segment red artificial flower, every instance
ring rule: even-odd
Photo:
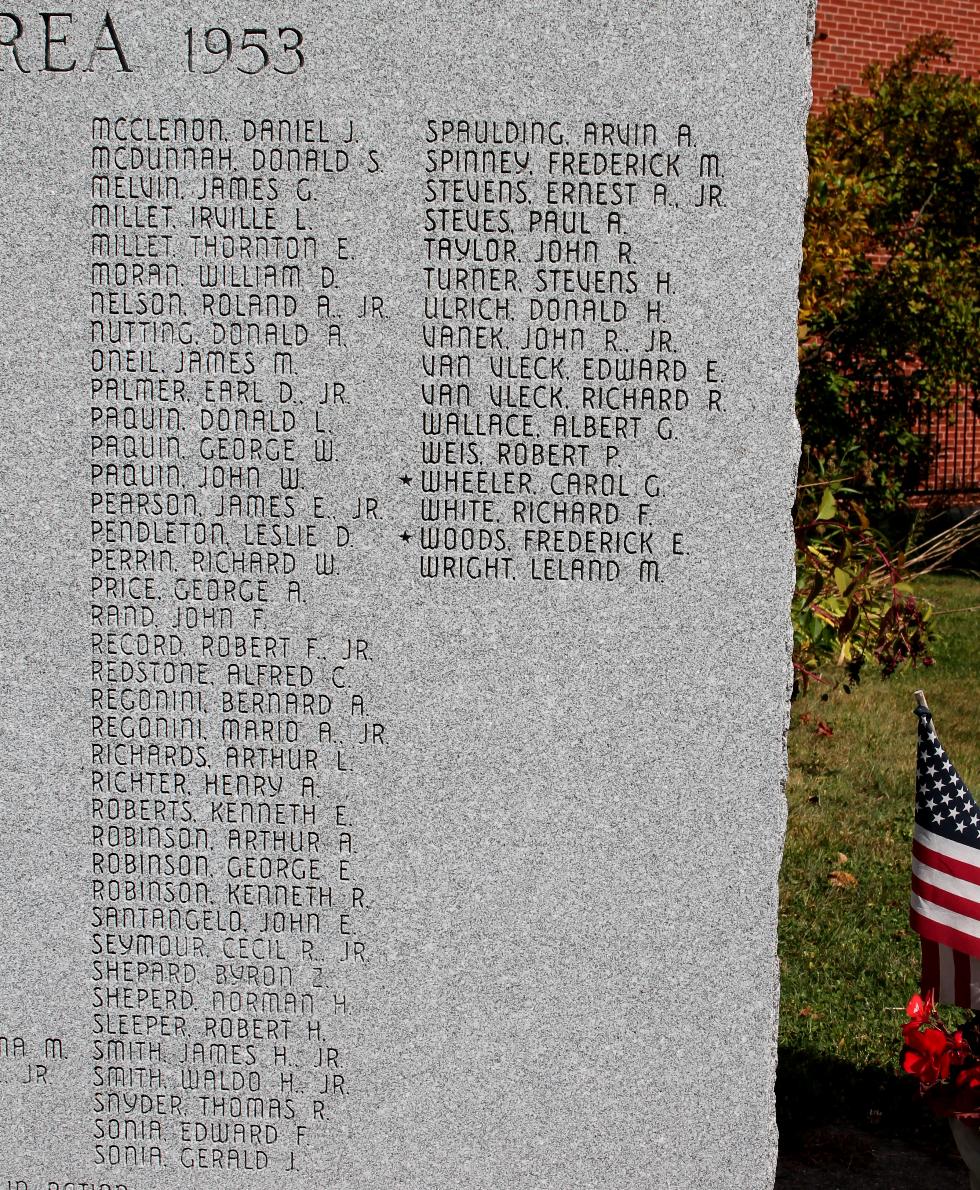
[[[907,1048],[902,1058],[903,1069],[908,1073],[917,1077],[924,1086],[928,1087],[949,1077],[954,1058],[958,1056],[956,1049],[952,1048],[952,1039],[943,1029],[934,1027],[919,1031],[910,1032],[906,1037]]]
[[[970,1062],[956,1073],[952,1083],[936,1086],[927,1091],[923,1089],[928,1096],[932,1107],[939,1115],[963,1119],[976,1120],[980,1115],[980,1067],[975,1056],[970,1054]]]
[[[924,999],[918,994],[913,995],[907,1004],[906,1012],[910,1020],[910,1024],[917,1028],[922,1027],[934,1012],[934,1001],[933,992],[930,988]]]
[[[962,1068],[973,1055],[968,1044],[960,1031],[956,1031],[952,1037],[949,1051],[952,1066]]]
[[[980,1065],[975,1062],[958,1071],[955,1077],[955,1086],[958,1091],[974,1093],[980,1091]]]
[[[934,996],[931,990],[923,997],[914,994],[907,1004],[906,1011],[908,1019],[902,1029],[905,1045],[901,1057],[902,1069],[919,1080],[920,1090],[937,1114],[968,1120],[980,1120],[980,1054],[974,1052],[970,1042],[961,1030],[949,1031],[936,1010]]]

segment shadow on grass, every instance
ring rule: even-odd
[[[916,1082],[894,1071],[877,1067],[855,1068],[850,1063],[780,1046],[776,1085],[777,1117],[780,1133],[780,1154],[800,1154],[812,1147],[814,1137],[840,1127],[877,1137],[897,1139],[925,1153],[944,1156],[954,1152],[954,1148],[947,1122],[934,1116],[919,1095]]]

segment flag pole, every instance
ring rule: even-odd
[[[928,711],[928,706],[925,695],[922,689],[914,691],[914,695],[918,707]]]

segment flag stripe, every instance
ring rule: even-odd
[[[939,946],[941,973],[941,999],[949,1003],[956,1004],[955,963],[955,951],[945,946]]]
[[[912,851],[910,923],[920,936],[922,956],[921,985],[925,992],[933,991],[936,1002],[952,1003],[965,1008],[980,1008],[980,807],[957,773],[941,745],[927,709],[919,708],[916,794]]]
[[[980,886],[932,867],[926,862],[917,858],[913,858],[912,867],[912,873],[928,884],[972,901],[980,907]]]
[[[920,989],[923,996],[931,991],[935,1000],[940,1000],[939,989],[940,976],[939,953],[939,944],[931,939],[921,937],[922,961],[922,972],[920,984]]]
[[[975,868],[980,876],[980,856],[974,846],[956,841],[939,834],[917,823],[914,830],[914,839],[931,849]]]
[[[925,995],[932,992],[935,1003],[950,1003],[966,1008],[980,1009],[980,960],[926,939],[922,939],[922,975],[920,985],[921,994]]]
[[[968,918],[975,922],[980,922],[980,904],[950,892],[926,881],[913,873],[911,880],[911,885],[913,892],[913,903],[916,893],[922,901],[949,911],[961,917]],[[932,913],[923,906],[919,906],[920,911]],[[963,925],[957,928],[968,928]]]
[[[970,882],[976,885],[980,885],[980,867],[966,863],[936,848],[929,847],[917,838],[913,842],[913,856],[928,865],[951,876]],[[949,847],[948,840],[939,840]]]
[[[910,924],[922,936],[954,949],[959,949],[980,958],[980,939],[955,927],[921,914],[914,905],[910,910]],[[955,914],[949,914],[942,910],[935,910],[935,914],[945,914],[949,917],[956,918]]]
[[[939,946],[940,968],[940,1000],[956,1004],[955,964],[955,952],[947,946]]]
[[[971,997],[970,980],[971,956],[958,950],[953,952],[954,960],[955,1004],[963,1006],[969,1006]]]

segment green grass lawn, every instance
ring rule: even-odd
[[[789,1131],[821,1118],[845,1118],[856,1124],[886,1125],[901,1131],[930,1128],[927,1110],[916,1101],[914,1086],[896,1073],[905,1003],[918,986],[918,939],[908,924],[909,876],[913,820],[916,731],[913,690],[924,687],[941,741],[965,782],[980,800],[980,580],[958,576],[932,576],[916,588],[936,606],[935,665],[906,670],[887,680],[869,674],[847,694],[842,689],[823,696],[817,686],[794,705],[789,743],[788,828],[781,878],[781,1020],[779,1095],[782,1124]]]

